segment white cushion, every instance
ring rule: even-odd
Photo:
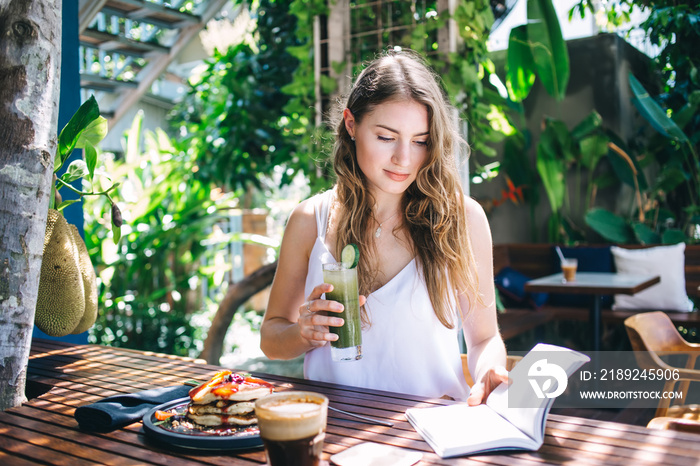
[[[612,246],[611,248],[617,272],[621,274],[640,275],[660,275],[661,282],[632,296],[617,294],[614,298],[613,309],[645,309],[683,311],[687,312],[693,310],[693,302],[687,297],[684,266],[685,262],[685,243],[679,243],[675,245],[653,247],[641,249],[628,249]]]

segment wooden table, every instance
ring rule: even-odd
[[[563,273],[558,273],[528,281],[523,288],[528,292],[539,292],[577,294],[593,295],[593,300],[590,310],[590,320],[593,345],[592,351],[600,351],[601,345],[601,310],[600,303],[602,295],[615,294],[622,294],[633,295],[660,282],[660,276],[639,276],[613,273],[577,272],[575,281],[567,282],[563,280]]]
[[[206,464],[249,465],[265,463],[265,454],[261,449],[239,452],[208,452],[181,451],[157,445],[145,436],[140,422],[106,434],[80,432],[72,415],[76,407],[96,401],[106,396],[137,391],[167,384],[175,384],[191,378],[204,379],[211,376],[218,368],[192,359],[93,345],[73,345],[45,340],[34,340],[28,374],[31,399],[22,406],[0,413],[0,461],[7,465],[46,464],[80,465],[97,463],[114,465],[151,464],[175,465],[186,464]],[[446,400],[429,400],[406,395],[374,391],[271,375],[265,375],[279,390],[294,389],[312,390],[326,394],[334,407],[394,422],[394,427],[377,426],[351,420],[342,415],[329,412],[325,450],[326,457],[361,442],[386,443],[424,452],[421,464],[465,465],[470,464],[533,465],[561,464],[571,462],[578,464],[696,464],[700,455],[700,435],[670,431],[652,430],[636,426],[558,415],[549,415],[545,443],[538,452],[509,452],[444,460],[437,456],[404,419],[404,410],[409,407],[447,404]]]

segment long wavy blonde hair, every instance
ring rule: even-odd
[[[370,63],[358,76],[343,108],[349,108],[358,124],[378,105],[392,101],[415,101],[428,109],[429,126],[428,155],[425,164],[420,168],[416,179],[405,192],[402,201],[402,221],[397,228],[405,228],[412,242],[410,246],[418,259],[435,313],[442,324],[449,328],[454,328],[458,306],[457,293],[465,293],[471,303],[478,298],[478,280],[468,234],[463,192],[459,179],[455,153],[462,140],[457,131],[457,122],[439,83],[439,78],[427,65],[419,54],[409,51],[390,51]],[[336,139],[333,155],[333,167],[337,176],[336,189],[336,239],[335,254],[338,258],[343,245],[356,243],[360,251],[358,275],[360,293],[368,296],[378,273],[370,258],[376,256],[376,247],[372,236],[377,220],[374,215],[375,202],[368,188],[368,183],[357,162],[355,146],[340,115],[336,115]],[[368,315],[363,308],[363,322],[369,323]]]

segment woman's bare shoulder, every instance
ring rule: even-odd
[[[310,252],[318,236],[316,213],[316,209],[323,205],[325,196],[331,196],[333,193],[325,192],[309,198],[299,203],[294,209],[290,215],[286,225],[283,239],[283,243],[292,243],[295,248],[299,247]]]
[[[472,247],[491,247],[491,232],[489,222],[486,214],[483,208],[479,202],[468,196],[464,196],[464,203],[466,215],[467,228],[470,234],[472,241]]]
[[[465,212],[467,216],[468,220],[475,221],[479,220],[486,221],[486,215],[484,210],[480,203],[473,198],[465,194],[464,198],[464,202]]]
[[[317,201],[317,197],[312,197],[301,202],[295,207],[290,215],[285,228],[284,236],[292,235],[296,241],[303,240],[314,240],[317,235],[316,217],[315,208]]]

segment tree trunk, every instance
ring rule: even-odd
[[[207,335],[200,358],[204,359],[211,364],[218,365],[223,351],[223,345],[225,336],[235,314],[240,306],[258,292],[264,289],[272,283],[276,271],[277,261],[258,269],[238,282],[230,285],[217,311]]]
[[[5,410],[21,404],[25,399],[26,372],[31,341],[37,297],[57,137],[62,0],[0,0],[0,381],[0,409]]]

